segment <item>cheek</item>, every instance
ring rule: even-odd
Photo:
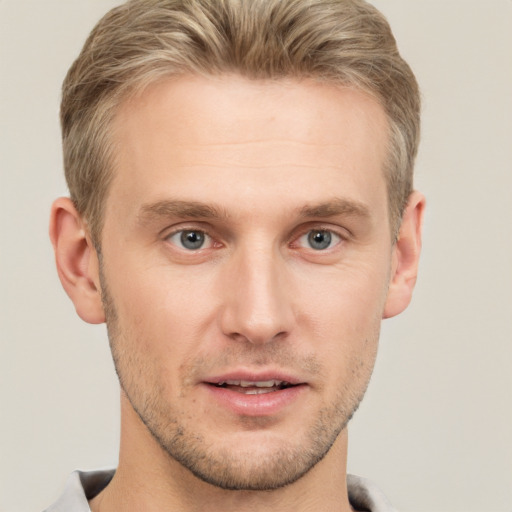
[[[300,297],[298,305],[305,314],[312,311],[318,328],[327,327],[331,330],[340,330],[351,334],[362,333],[368,327],[372,332],[380,322],[387,294],[388,282],[388,269],[379,262],[374,264],[337,267],[314,273],[305,273],[295,295]]]
[[[387,280],[379,273],[359,269],[330,274],[329,279],[311,280],[302,289],[299,300],[302,304],[302,330],[308,330],[316,348],[323,357],[327,368],[336,367],[336,372],[345,375],[362,366],[372,366],[376,355],[382,315],[387,289]]]
[[[173,359],[191,345],[191,338],[200,339],[212,317],[214,307],[211,300],[210,285],[204,275],[199,275],[189,269],[181,270],[172,269],[164,265],[143,268],[127,260],[124,265],[115,269],[108,278],[109,287],[118,313],[120,327],[123,332],[123,337],[128,338],[137,345],[135,349],[162,360]],[[127,268],[135,269],[128,274]]]

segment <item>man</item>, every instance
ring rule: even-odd
[[[389,26],[381,14],[362,0],[133,0],[111,11],[98,23],[64,82],[61,114],[65,169],[71,198],[60,198],[53,204],[50,227],[59,276],[81,319],[91,323],[106,322],[114,361],[122,389],[120,458],[116,472],[73,473],[63,496],[49,511],[201,510],[212,511],[304,511],[393,510],[379,491],[365,480],[346,475],[347,424],[364,395],[375,361],[381,319],[397,315],[408,306],[416,278],[424,198],[412,189],[412,172],[419,136],[419,94],[414,76],[397,51]]]

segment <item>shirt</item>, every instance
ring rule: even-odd
[[[64,491],[58,500],[43,512],[90,512],[88,501],[97,495],[106,487],[113,477],[115,470],[99,470],[97,471],[76,471],[71,474],[66,483]],[[348,492],[351,505],[359,511],[376,512],[396,512],[383,494],[374,483],[364,478],[353,475],[347,475]]]

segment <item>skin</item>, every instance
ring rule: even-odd
[[[350,511],[345,482],[347,438],[346,424],[362,399],[374,366],[381,319],[399,314],[409,303],[416,278],[424,198],[416,192],[411,195],[396,244],[391,238],[384,168],[388,130],[384,110],[373,98],[352,89],[305,81],[252,82],[233,75],[209,79],[190,76],[158,83],[122,105],[112,128],[117,145],[115,176],[107,200],[100,256],[96,253],[83,220],[66,197],[54,202],[50,229],[59,275],[81,318],[92,323],[107,321],[111,345],[122,388],[122,430],[119,467],[111,484],[91,502],[92,511],[135,510],[294,510]],[[237,392],[247,409],[231,408],[234,396],[214,389],[211,382],[232,373],[260,376],[285,375],[299,385],[284,405],[263,410]],[[193,250],[183,245],[182,233],[204,238],[204,244]]]

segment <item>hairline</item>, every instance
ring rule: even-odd
[[[100,248],[106,208],[109,195],[116,173],[120,171],[117,161],[121,143],[116,139],[115,120],[123,106],[134,99],[142,97],[148,89],[162,83],[186,77],[199,77],[207,79],[237,78],[242,77],[252,82],[269,83],[282,83],[286,81],[300,82],[304,80],[312,80],[320,84],[327,84],[350,89],[360,92],[370,97],[378,103],[383,110],[386,121],[386,152],[381,171],[385,180],[387,209],[391,235],[394,242],[397,237],[405,205],[395,205],[391,197],[393,190],[391,180],[396,172],[395,167],[399,167],[394,154],[396,149],[393,134],[393,119],[386,109],[382,98],[374,91],[367,87],[345,80],[337,80],[333,78],[315,76],[311,74],[289,74],[278,77],[258,78],[247,77],[241,72],[236,70],[214,73],[201,72],[184,70],[184,71],[168,70],[149,80],[147,74],[141,75],[123,87],[118,88],[105,119],[103,131],[97,134],[107,147],[103,161],[104,171],[103,176],[104,180],[103,187],[99,187],[102,196],[97,212],[85,212],[78,209],[90,231],[91,237],[96,248]],[[400,129],[396,128],[396,132],[401,135]],[[91,223],[88,217],[96,219]]]

